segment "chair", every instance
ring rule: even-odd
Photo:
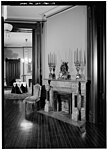
[[[28,113],[34,112],[32,111],[39,109],[37,108],[37,104],[40,100],[41,94],[41,85],[37,84],[33,86],[33,95],[25,98],[24,100],[25,106],[25,114],[30,114]]]

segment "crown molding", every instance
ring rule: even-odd
[[[58,6],[55,8],[49,11],[44,14],[46,18],[48,18],[55,15],[65,11],[73,8],[75,5],[70,5],[72,6]]]

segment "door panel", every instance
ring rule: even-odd
[[[20,59],[10,59],[6,58],[6,80],[7,86],[12,86],[14,81],[16,81],[14,80],[20,78]]]

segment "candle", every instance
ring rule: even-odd
[[[53,62],[53,54],[51,54],[51,65]]]
[[[53,54],[51,54],[51,64],[53,64]]]
[[[78,47],[77,50],[77,60],[75,61],[78,61]]]
[[[75,57],[75,63],[77,60],[77,51],[76,50],[74,51]]]
[[[57,60],[57,56],[55,54],[55,65],[56,67]]]
[[[78,60],[80,63],[80,56],[81,54],[79,49],[79,56]]]
[[[84,52],[84,64],[86,64],[86,60],[85,51]]]
[[[53,63],[55,66],[55,54],[53,52]]]
[[[79,49],[78,55],[79,53],[78,58],[79,63],[80,61],[81,55],[81,51]]]
[[[75,61],[75,50],[74,52],[74,63]]]
[[[51,52],[50,54],[50,65],[51,63]]]
[[[54,52],[52,55],[52,63],[54,66]]]
[[[49,53],[48,55],[48,65],[49,63]]]
[[[55,64],[55,52],[54,54],[54,66]]]
[[[55,64],[55,53],[54,55],[54,66]]]
[[[82,62],[82,48],[81,50],[81,64]]]
[[[81,62],[81,49],[79,52],[79,62]]]
[[[49,63],[51,63],[51,53],[50,51],[49,59]]]
[[[80,64],[82,61],[82,50],[80,50]]]

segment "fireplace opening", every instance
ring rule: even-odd
[[[53,94],[54,98],[54,111],[63,112],[68,114],[72,114],[72,100],[71,100],[72,98],[72,94],[70,93],[66,93],[62,92],[54,91],[54,96]]]

